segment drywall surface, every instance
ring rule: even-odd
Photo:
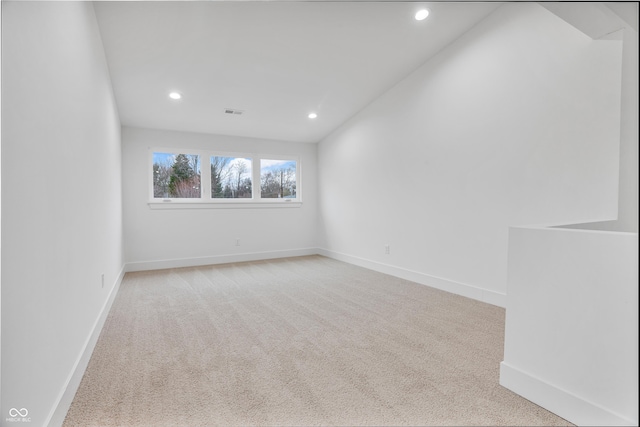
[[[509,256],[509,284],[507,300],[504,361],[501,368],[501,384],[578,425],[638,425],[638,234],[556,228],[515,227],[510,229]]]
[[[129,269],[141,269],[203,264],[218,262],[302,254],[298,251],[316,247],[317,220],[316,183],[316,145],[285,142],[226,136],[142,129],[123,127],[123,193],[124,227],[126,242],[126,259]],[[252,153],[299,158],[301,170],[300,185],[302,204],[294,207],[215,208],[195,209],[187,206],[183,209],[152,209],[149,204],[150,198],[151,154],[156,148],[197,149],[215,150],[224,153]]]
[[[601,222],[580,225],[580,228],[609,231],[638,232],[638,56],[638,2],[544,2],[539,4],[548,9],[593,39],[618,39],[623,41],[621,89],[620,157],[619,203],[618,218],[613,221]]]
[[[1,360],[2,358],[1,354],[2,342],[2,311],[1,307],[2,295],[1,289],[2,289],[1,251],[2,247],[2,227],[0,226],[0,386],[2,383]],[[2,210],[1,206],[2,202],[1,183],[2,179],[1,168],[2,161],[1,163],[2,128],[1,119],[0,122],[0,225],[2,220],[1,216]],[[2,6],[0,2],[0,45],[2,41]],[[0,89],[0,117],[2,117],[2,92]],[[0,82],[2,78],[2,55],[0,55]],[[1,385],[0,387],[0,399],[1,397]],[[0,403],[0,410],[1,412],[1,401]],[[2,416],[0,411],[0,417]]]
[[[504,297],[506,292],[508,229],[509,225],[601,221],[617,218],[618,195],[621,41],[594,41],[545,9],[534,3],[507,3],[318,144],[321,247],[328,254],[362,259],[374,264],[422,274],[424,283],[436,282],[483,290],[484,294]]]
[[[2,75],[2,352],[1,419],[3,425],[12,423],[9,419],[26,417],[32,426],[44,426],[53,414],[123,266],[122,243],[120,126],[100,37],[92,4],[84,2],[2,2]]]
[[[639,103],[639,71],[638,67],[639,59],[638,32],[630,28],[624,28],[623,34],[622,85],[621,114],[620,159],[620,183],[619,212],[618,220],[620,229],[625,231],[638,232],[639,214],[639,153],[638,149],[639,135],[638,129],[639,115],[638,107]],[[638,4],[636,2],[636,17]]]

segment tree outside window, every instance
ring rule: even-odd
[[[280,160],[260,159],[261,171],[261,198],[296,198],[297,189],[296,172],[296,162],[292,160]]]
[[[252,164],[251,159],[245,158],[216,156],[212,156],[210,165],[211,171],[211,198],[252,198]]]
[[[153,153],[153,166],[154,198],[201,198],[201,187],[200,156],[189,154],[160,153]]]

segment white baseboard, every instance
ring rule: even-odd
[[[579,426],[637,426],[639,421],[633,421],[591,402],[585,400],[567,391],[559,388],[521,370],[513,367],[503,361],[500,366],[500,384],[512,391],[538,405]]]
[[[317,253],[324,256],[390,275],[438,289],[459,295],[504,308],[506,305],[506,295],[496,292],[461,283],[398,267],[324,249],[318,249]]]
[[[125,265],[125,272],[131,272],[175,268],[200,266],[218,264],[262,260],[300,256],[313,255],[319,254],[316,248],[303,248],[298,249],[274,251],[236,254],[202,257],[153,261],[130,262]]]
[[[95,323],[69,376],[61,392],[57,402],[44,425],[51,427],[57,427],[62,425],[82,379],[109,312],[114,301],[125,273],[125,266],[123,266]]]

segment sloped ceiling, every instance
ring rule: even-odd
[[[96,2],[95,6],[122,124],[129,126],[243,136],[301,142],[317,142],[496,9],[500,3],[324,2]],[[425,21],[415,21],[414,13],[425,6],[431,14]],[[184,95],[180,101],[170,101],[168,93],[175,90]],[[243,114],[224,114],[227,108],[241,110]],[[319,116],[312,120],[306,116],[315,111]]]
[[[599,39],[626,27],[637,31],[638,25],[638,2],[632,2],[625,3],[619,2],[540,2],[541,5],[565,21],[593,39]]]

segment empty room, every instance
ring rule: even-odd
[[[1,1],[1,293],[0,426],[245,426],[638,425],[638,2],[169,1]]]

